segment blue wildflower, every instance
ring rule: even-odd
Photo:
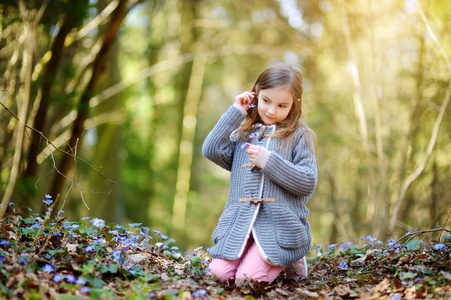
[[[105,225],[105,221],[101,219],[95,218],[94,218],[91,220],[90,221],[93,225],[94,226],[99,228],[103,228]]]
[[[53,197],[51,195],[47,194],[45,194],[45,198],[47,199],[51,199]]]
[[[9,245],[10,244],[9,240],[0,240],[0,245]]]
[[[136,273],[136,271],[132,269],[130,269],[127,271],[133,275],[137,274]]]
[[[447,251],[447,249],[445,245],[446,244],[440,243],[438,243],[434,245],[433,248],[435,250],[440,250]]]
[[[250,144],[251,143],[246,142],[244,143],[240,146],[241,150],[245,150]]]
[[[116,250],[118,251],[113,252],[112,257],[113,255],[113,260],[114,260],[121,264],[123,262],[121,256],[121,252],[120,250]]]
[[[192,293],[192,294],[194,298],[198,298],[203,297],[207,295],[207,291],[204,289],[200,289],[198,290],[197,290],[193,292]]]
[[[5,257],[1,256],[0,257],[0,262],[4,262],[5,261]]]
[[[52,273],[55,271],[52,265],[51,265],[47,263],[43,268],[43,271],[47,272]]]
[[[71,227],[73,229],[77,229],[81,226],[78,224],[72,224]]]
[[[328,249],[331,250],[332,250],[338,245],[336,244],[330,244],[332,245],[328,245]]]
[[[63,280],[63,276],[60,274],[55,274],[53,277],[52,281],[53,279],[53,281],[58,283],[62,281]]]
[[[12,202],[11,202],[10,201],[8,205],[11,206],[16,204]]]
[[[318,245],[315,247],[317,251],[319,249],[323,246],[320,245]]]
[[[376,241],[378,239],[373,237],[369,235],[365,238],[368,240],[372,242]]]
[[[81,277],[82,278],[79,278],[76,282],[76,284],[80,285],[84,285],[86,283],[86,279],[85,279]]]
[[[94,250],[96,248],[95,245],[90,245],[85,248],[85,252],[90,252]]]
[[[80,293],[89,293],[90,291],[90,289],[91,288],[87,287],[84,286],[80,288]]]
[[[163,246],[163,243],[162,242],[158,242],[154,245],[157,247],[159,247]]]
[[[163,240],[165,240],[169,238],[169,237],[163,234],[160,235]]]
[[[348,269],[349,267],[346,262],[340,262],[339,264],[339,268],[340,267],[344,269]]]
[[[390,296],[390,300],[401,300],[402,298],[400,294],[396,293],[397,294],[393,294]]]
[[[37,223],[36,223],[32,225],[31,228],[40,228],[41,224]]]
[[[84,217],[82,218],[80,219],[82,220],[87,220],[91,217]]]
[[[70,274],[66,274],[65,277],[66,281],[70,283],[76,283],[77,281],[77,279],[75,278],[76,277]]]
[[[179,250],[179,247],[175,246],[173,246],[169,249],[172,250]]]
[[[42,200],[44,204],[45,203],[47,205],[51,205],[53,202],[53,200]]]

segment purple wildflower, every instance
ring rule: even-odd
[[[328,249],[331,250],[332,250],[338,245],[336,244],[330,244],[332,245],[328,245]]]
[[[1,256],[0,257],[0,262],[4,262],[5,261],[5,257]]]
[[[258,132],[254,132],[249,135],[249,139],[254,139],[258,137]]]
[[[165,240],[169,238],[169,237],[163,234],[160,235],[163,240]]]

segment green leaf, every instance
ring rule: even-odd
[[[412,240],[408,242],[405,247],[406,247],[406,249],[413,251],[419,250],[420,248],[420,240]]]
[[[110,264],[109,271],[112,273],[117,273],[119,266],[119,264],[112,264],[111,266]]]
[[[91,299],[112,299],[116,298],[117,295],[114,293],[106,289],[97,288],[93,288],[90,292]]]
[[[150,281],[160,278],[160,275],[156,274],[147,274],[141,278],[142,280],[147,282]]]
[[[417,273],[410,272],[406,272],[404,273],[400,273],[400,279],[409,279],[413,278],[417,276]]]

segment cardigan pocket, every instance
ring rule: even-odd
[[[225,209],[218,221],[218,224],[215,230],[213,231],[212,236],[212,240],[215,244],[230,231],[231,228],[235,221],[238,212],[239,204],[234,204]]]
[[[277,238],[279,245],[283,248],[289,249],[293,249],[300,248],[308,242],[308,235],[305,227],[298,216],[294,215],[296,214],[290,210],[288,206],[278,204],[280,205],[272,205],[271,209],[275,226],[277,233]]]

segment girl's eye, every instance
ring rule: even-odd
[[[287,107],[284,105],[279,105],[279,107],[283,108]]]

